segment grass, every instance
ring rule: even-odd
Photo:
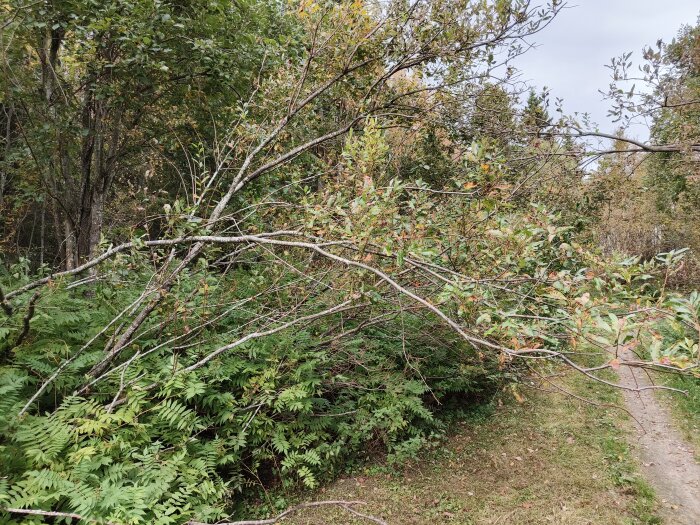
[[[381,465],[370,466],[319,491],[312,500],[344,499],[365,501],[366,505],[356,509],[382,518],[392,525],[449,524],[471,525],[580,524],[656,524],[661,522],[654,514],[655,504],[653,492],[637,473],[625,436],[629,424],[625,412],[608,406],[595,406],[568,396],[529,389],[524,403],[517,403],[508,395],[494,405],[492,418],[480,412],[456,424],[449,438],[398,472]],[[370,522],[352,516],[337,508],[305,509],[286,522],[292,525],[363,525]],[[622,403],[618,392],[613,392],[578,378],[571,377],[564,380],[566,388],[599,404]]]

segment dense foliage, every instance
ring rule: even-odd
[[[651,258],[657,252],[686,247],[692,249],[684,268],[675,278],[676,283],[689,288],[698,285],[698,256],[700,245],[697,229],[687,227],[698,221],[698,163],[700,120],[698,100],[700,93],[700,26],[684,26],[671,43],[657,42],[656,46],[644,49],[644,61],[635,72],[628,55],[612,62],[616,83],[611,92],[621,122],[645,120],[651,122],[652,155],[641,154],[645,150],[626,140],[624,129],[620,129],[613,149],[619,153],[601,162],[594,176],[597,210],[610,248]]]
[[[595,187],[579,165],[585,148],[566,133],[570,120],[550,117],[546,93],[518,92],[508,61],[523,51],[523,40],[547,26],[562,7],[557,0],[538,8],[525,1],[278,2],[75,0],[2,5],[2,143],[0,199],[3,256],[0,271],[0,503],[3,519],[42,523],[55,511],[62,518],[124,524],[209,522],[256,513],[253,500],[268,509],[286,507],[285,489],[311,488],[373,456],[401,462],[445,430],[451,414],[506,392],[521,400],[524,378],[565,364],[597,381],[601,370],[623,365],[619,350],[642,341],[634,329],[665,316],[698,327],[697,297],[669,296],[667,288],[684,255],[675,245],[646,258],[602,255],[592,232],[604,231],[599,209],[615,190]],[[648,344],[649,356],[623,364],[692,372],[698,357],[697,332],[677,340]]]

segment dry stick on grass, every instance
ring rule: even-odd
[[[220,522],[216,525],[274,525],[284,518],[294,513],[307,508],[326,506],[337,506],[350,513],[362,518],[373,522],[379,525],[388,525],[387,522],[379,518],[356,511],[352,507],[358,505],[364,505],[365,502],[359,501],[328,500],[330,501],[320,501],[307,503],[303,503],[288,509],[277,516],[272,518],[257,520],[247,520],[231,522]],[[203,522],[193,521],[189,521],[187,525],[211,525]]]
[[[220,522],[216,525],[274,525],[284,518],[294,513],[307,508],[326,506],[337,506],[354,515],[380,525],[388,525],[387,522],[377,517],[356,511],[352,507],[358,505],[363,505],[366,503],[362,501],[328,500],[299,504],[286,510],[277,516],[272,518],[257,520],[246,520],[231,522]],[[70,518],[76,520],[96,523],[99,521],[75,513],[13,508],[4,508],[3,510],[9,513],[15,514],[39,516],[59,518]],[[191,520],[186,525],[211,525],[207,523]],[[117,525],[116,523],[110,522],[104,522],[108,525]]]
[[[81,521],[86,521],[92,523],[99,523],[97,520],[85,517],[81,515],[73,513],[50,511],[37,510],[33,509],[5,508],[4,511],[12,514],[16,514],[38,516],[60,518],[69,518]],[[105,525],[118,525],[112,522],[99,522]]]

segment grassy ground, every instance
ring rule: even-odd
[[[474,415],[455,425],[451,438],[398,473],[379,466],[369,467],[354,476],[342,479],[314,495],[313,500],[364,500],[368,504],[356,509],[385,519],[391,525],[455,523],[500,525],[509,524],[651,524],[660,522],[654,515],[654,496],[647,484],[638,476],[624,435],[628,422],[624,412],[611,407],[595,407],[571,397],[529,390],[523,403],[517,403],[508,396],[494,407],[492,416]],[[306,509],[287,521],[290,525],[345,525],[370,523],[331,507],[320,509]],[[620,403],[619,394],[589,384],[577,378],[565,379],[566,387],[598,403]]]

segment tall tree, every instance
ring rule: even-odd
[[[135,183],[149,167],[146,158],[157,155],[158,146],[184,130],[189,143],[208,126],[212,114],[225,114],[246,101],[265,58],[269,67],[276,59],[269,35],[283,36],[278,22],[282,7],[273,2],[238,2],[193,0],[184,2],[149,0],[91,2],[78,0],[28,3],[12,0],[6,12],[8,22],[3,26],[3,39],[13,45],[2,52],[5,106],[14,108],[5,121],[16,120],[20,140],[4,140],[5,149],[19,148],[25,156],[21,169],[36,172],[39,184],[38,190],[50,204],[58,244],[62,246],[65,268],[72,268],[85,259],[95,255],[102,231],[106,206],[115,192],[115,181]],[[267,52],[261,47],[262,40],[268,41]],[[3,181],[9,168],[5,162]]]

